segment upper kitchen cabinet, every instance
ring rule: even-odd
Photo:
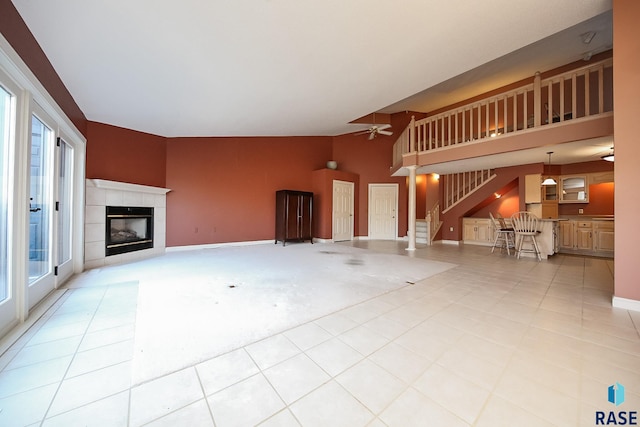
[[[559,203],[588,203],[588,189],[587,180],[585,175],[566,175],[560,177],[559,188]]]

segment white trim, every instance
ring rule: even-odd
[[[121,182],[112,181],[100,179],[91,179],[91,180],[97,188],[109,189],[123,191],[127,191],[144,193],[159,194],[163,195],[171,191],[171,189],[136,184]]]
[[[314,243],[333,243],[335,242],[331,239],[317,238],[313,238]]]
[[[274,239],[269,240],[253,241],[236,242],[218,243],[197,245],[181,246],[167,247],[165,252],[176,252],[196,250],[207,249],[212,249],[221,247],[238,246],[246,246],[266,244],[274,244]]]
[[[73,139],[67,142],[77,142],[76,139],[81,141],[86,145],[86,139],[73,123],[66,115],[46,89],[27,66],[19,55],[15,51],[9,42],[0,33],[0,66],[13,78],[15,82],[25,90],[31,93],[34,102],[38,103],[52,118],[61,129]]]
[[[634,311],[640,312],[640,301],[624,298],[613,296],[612,301],[612,307],[619,308]]]
[[[458,246],[462,243],[460,241],[452,240],[441,240],[437,242],[439,242],[443,244],[454,245]]]

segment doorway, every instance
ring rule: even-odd
[[[354,234],[354,183],[337,180],[333,180],[332,238],[333,242],[342,241],[349,241],[353,240]]]
[[[368,206],[369,210],[368,221],[368,234],[370,239],[381,240],[396,240],[398,232],[398,221],[397,217],[399,184],[369,184],[369,201]]]

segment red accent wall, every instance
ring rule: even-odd
[[[458,241],[462,239],[462,218],[472,216],[488,217],[488,212],[498,211],[505,217],[509,217],[519,209],[520,198],[512,192],[515,188],[518,194],[524,194],[524,188],[525,174],[539,173],[540,165],[533,164],[495,169],[496,177],[460,203],[452,208],[445,214],[440,214],[443,225],[440,232],[443,240]],[[504,201],[495,198],[495,192],[507,195]],[[482,214],[478,213],[485,208]],[[449,231],[452,226],[454,231]],[[440,207],[444,206],[442,201]]]
[[[86,178],[95,178],[146,185],[160,187],[165,187],[166,153],[166,138],[109,125],[89,121],[87,127],[86,170]]]
[[[332,137],[230,137],[226,138],[171,138],[167,140],[166,186],[172,190],[167,197],[167,246],[199,245],[226,242],[267,240],[275,237],[275,191],[282,189],[313,191],[312,171],[323,168],[331,157]]]
[[[15,8],[11,0],[0,0],[0,32],[13,48],[72,122],[83,135],[87,136],[87,119],[65,86],[38,43]]]
[[[614,215],[614,187],[613,183],[604,183],[589,186],[589,203],[563,203],[559,204],[558,212],[559,216],[579,215],[578,209],[583,209],[582,215]],[[584,174],[589,173],[614,171],[614,163],[600,160],[596,161],[562,165],[560,170],[562,175]]]
[[[323,239],[332,239],[333,201],[333,181],[337,180],[354,183],[354,231],[354,236],[358,236],[358,225],[355,220],[358,216],[359,208],[357,201],[359,197],[358,191],[359,187],[359,179],[358,175],[338,170],[322,169],[312,172],[312,181],[314,196],[314,236]]]
[[[360,207],[355,221],[358,232],[357,236],[368,236],[368,183],[399,183],[398,208],[398,237],[406,236],[408,226],[407,222],[408,190],[406,177],[390,177],[390,170],[392,159],[392,149],[398,133],[405,128],[393,125],[394,135],[389,137],[381,135],[370,141],[366,135],[357,135],[350,134],[334,137],[333,154],[333,160],[337,161],[339,170],[357,174],[360,178],[359,182],[358,199],[354,202]]]

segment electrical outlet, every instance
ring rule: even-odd
[[[584,209],[583,208],[579,208],[578,211],[579,214],[583,214],[584,213]]]
[[[452,226],[449,228],[450,232],[453,232],[454,231],[454,227]]]

